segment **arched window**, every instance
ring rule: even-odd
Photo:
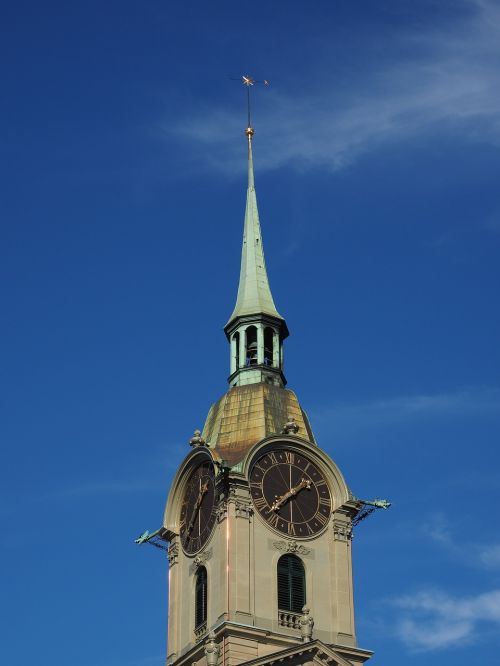
[[[204,624],[207,620],[207,571],[205,567],[200,567],[197,573],[195,589],[195,629]]]
[[[249,326],[246,330],[246,365],[249,366],[257,365],[258,361],[257,340],[257,330],[255,326]]]
[[[303,607],[306,603],[306,591],[305,572],[303,564],[300,558],[292,554],[286,554],[279,559],[277,568],[278,586],[278,609],[284,611],[295,613],[301,613]]]
[[[270,366],[274,366],[274,332],[272,328],[266,327],[264,330],[264,364]]]

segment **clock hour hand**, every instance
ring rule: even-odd
[[[188,524],[187,531],[188,535],[190,533],[193,527],[196,520],[197,514],[201,505],[204,496],[208,490],[208,482],[202,486],[197,499],[192,513],[191,518]]]
[[[303,489],[306,488],[309,490],[311,486],[311,481],[307,479],[302,478],[300,482],[295,486],[278,498],[277,496],[275,501],[271,507],[271,510],[277,511],[290,499],[296,495]]]

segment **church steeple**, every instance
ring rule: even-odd
[[[255,131],[250,127],[246,131],[248,139],[248,184],[245,215],[240,277],[236,304],[228,324],[238,316],[261,313],[282,319],[276,309],[269,284],[265,262],[262,238],[254,180],[252,148],[252,138]]]
[[[283,372],[282,344],[288,333],[286,322],[276,309],[271,291],[267,274],[254,180],[252,145],[254,130],[250,125],[245,131],[248,141],[248,179],[240,275],[236,304],[229,320],[224,329],[231,345],[231,373],[228,382],[233,386],[263,382],[284,386],[286,382]]]

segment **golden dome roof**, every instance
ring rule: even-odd
[[[282,433],[284,425],[293,418],[299,428],[297,435],[311,443],[316,444],[307,416],[302,409],[294,392],[288,389],[265,383],[259,383],[233,387],[217,402],[210,408],[202,434],[208,445],[231,467],[242,461],[249,449],[265,437]]]

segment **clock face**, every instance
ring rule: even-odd
[[[328,523],[332,507],[331,495],[326,480],[316,464],[300,452],[286,448],[276,447],[257,458],[250,468],[250,490],[255,508],[268,524],[277,531],[294,538],[309,538],[321,532]]]
[[[188,554],[193,554],[200,550],[207,541],[210,535],[216,519],[215,506],[215,476],[213,466],[210,462],[206,461],[195,468],[191,473],[185,487],[180,516],[180,538],[183,549]]]

